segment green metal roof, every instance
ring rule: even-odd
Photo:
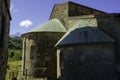
[[[50,20],[38,26],[27,32],[27,33],[34,32],[66,32],[67,30],[66,29],[61,22],[57,19],[53,19],[51,20]]]

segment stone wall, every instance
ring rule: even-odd
[[[117,57],[116,58],[117,61],[116,62],[117,64],[115,65],[120,65],[120,17],[112,14],[108,14],[110,15],[96,15],[97,23],[98,27],[102,30],[108,34],[113,38],[116,40],[115,47],[115,52]],[[120,67],[119,68],[120,70]]]
[[[118,15],[114,17],[114,19],[117,29],[116,28],[117,35],[116,33],[117,38],[116,43],[116,51],[118,58],[117,66],[118,65],[119,66],[118,70],[120,74],[120,15]]]
[[[67,25],[69,29],[72,27],[73,27],[73,25],[77,24],[78,21],[86,21],[90,24],[92,25],[90,26],[97,26],[97,21],[95,17],[93,16],[95,15],[84,15],[80,16],[70,17],[68,18],[69,22],[68,20],[68,25]]]
[[[120,25],[116,25],[114,20],[114,16],[110,15],[96,15],[97,22],[97,26],[105,32],[114,38],[117,39],[117,34],[116,36],[117,32],[117,26],[118,26]]]
[[[66,2],[67,3],[63,3],[54,5],[53,9],[51,13],[50,19],[56,18],[59,19],[62,24],[67,28],[66,26],[68,19],[68,3]]]
[[[61,54],[63,55],[60,54],[60,56],[62,56],[63,61],[62,61],[64,65],[62,66],[60,70],[61,70],[61,77],[59,77],[63,80],[118,80],[118,78],[115,67],[115,59],[114,44],[112,43],[102,43],[98,44],[83,44],[75,46],[67,47],[69,46],[61,48],[63,50],[59,53],[63,53]]]
[[[72,16],[79,16],[84,15],[97,14],[108,14],[99,10],[94,9],[89,7],[78,4],[70,1],[69,3],[68,1],[68,13],[69,17]]]
[[[9,10],[9,4],[11,3],[7,3],[6,0],[2,2],[2,0],[0,2],[1,6],[0,4],[0,78],[1,80],[5,80],[5,78],[7,67],[8,53],[8,46],[9,34],[9,30],[10,22],[11,18]]]
[[[50,16],[50,19],[56,18],[60,20],[63,25],[68,29],[71,27],[68,25],[71,25],[69,24],[74,25],[70,23],[69,18],[72,17],[77,17],[78,20],[78,15],[80,17],[81,16],[82,17],[83,15],[84,18],[88,16],[88,19],[90,15],[98,14],[97,15],[103,14],[107,14],[107,13],[91,8],[75,3],[74,3],[70,1],[67,2],[54,5],[53,9]]]
[[[55,70],[57,70],[56,67],[56,48],[54,46],[57,42],[63,35],[65,33],[56,33],[52,32],[54,33],[50,32],[52,33],[46,32],[48,33],[44,32],[40,32],[42,33],[31,33],[25,34],[25,36],[23,38],[24,42],[23,40],[23,48],[24,46],[23,50],[24,48],[23,53],[23,68],[24,72],[27,68],[28,71],[28,75],[30,76],[37,77],[42,77],[44,76],[49,77],[56,78],[57,71]]]
[[[115,15],[114,18],[115,23],[117,27],[117,35],[118,33],[117,37],[120,42],[120,14],[117,15]]]

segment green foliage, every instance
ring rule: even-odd
[[[10,37],[9,40],[9,47],[10,49],[14,49],[21,50],[22,48],[22,42],[21,38],[17,37],[14,38]]]
[[[16,37],[14,38],[10,37],[9,40],[9,47],[8,51],[9,55],[9,60],[15,60],[13,61],[17,60],[21,60],[22,58],[22,42],[21,38]]]

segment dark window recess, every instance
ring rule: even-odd
[[[4,36],[5,28],[5,18],[2,14],[2,19],[0,27],[0,47],[3,47]]]
[[[60,67],[64,67],[64,55],[62,51],[60,54]]]
[[[30,54],[30,59],[34,59],[35,49],[36,49],[35,46],[31,46],[31,47],[30,51],[31,49]]]

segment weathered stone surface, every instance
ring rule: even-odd
[[[115,39],[116,43],[115,42],[115,47],[116,61],[116,62],[118,66],[120,63],[120,15],[119,17],[120,14],[111,14],[109,15],[96,15],[97,23],[99,28]]]
[[[62,3],[54,5],[50,18],[51,19],[56,18],[60,20],[67,29],[71,28],[70,27],[69,24],[70,26],[69,19],[71,19],[71,17],[76,17],[77,20],[79,18],[79,19],[86,18],[88,19],[90,15],[96,14],[97,15],[104,14],[108,14],[106,13],[95,9],[85,6],[75,3],[74,3],[70,1],[68,2]],[[78,17],[82,17],[80,18]]]
[[[102,43],[98,44],[83,44],[71,46],[67,46],[60,49],[63,50],[59,53],[63,53],[59,55],[62,57],[59,57],[63,59],[62,60],[60,63],[61,68],[60,71],[61,69],[61,74],[60,78],[63,80],[118,80],[117,77],[117,75],[115,67],[115,60],[114,47],[113,49],[114,45],[113,43]],[[59,67],[58,70],[59,72]],[[64,65],[61,65],[62,64]]]
[[[29,69],[28,70],[28,75],[35,77],[42,77],[44,76],[51,77],[55,78],[56,76],[56,62],[57,64],[56,59],[56,48],[54,46],[58,40],[62,37],[64,33],[56,33],[58,32],[54,33],[55,32],[51,33],[53,32],[49,33],[51,32],[46,33],[48,32],[44,32],[42,33],[33,33],[27,34],[25,35],[23,41],[24,39],[23,43],[24,42],[23,44],[24,48],[23,53],[24,57],[24,61],[23,70]]]
[[[83,15],[96,14],[107,14],[105,12],[94,9],[86,6],[75,3],[74,3],[70,1],[69,3],[68,1],[68,11],[69,17],[72,16],[79,16]]]
[[[1,0],[0,3],[0,78],[1,80],[5,80],[5,78],[7,67],[8,52],[8,46],[9,34],[9,30],[10,22],[9,22],[11,19],[11,17],[9,13],[9,8],[10,8],[9,4],[10,4],[9,0]]]
[[[83,21],[89,22],[87,23],[94,25],[92,26],[97,26],[97,21],[95,17],[93,16],[95,15],[83,15],[81,16],[69,17],[68,26],[70,28],[77,23],[77,22],[82,20]]]
[[[65,26],[67,26],[68,16],[68,3],[66,2],[67,3],[63,3],[54,5],[50,18],[51,19],[56,18],[60,20],[63,24]],[[66,27],[66,28],[67,28],[68,27]]]

